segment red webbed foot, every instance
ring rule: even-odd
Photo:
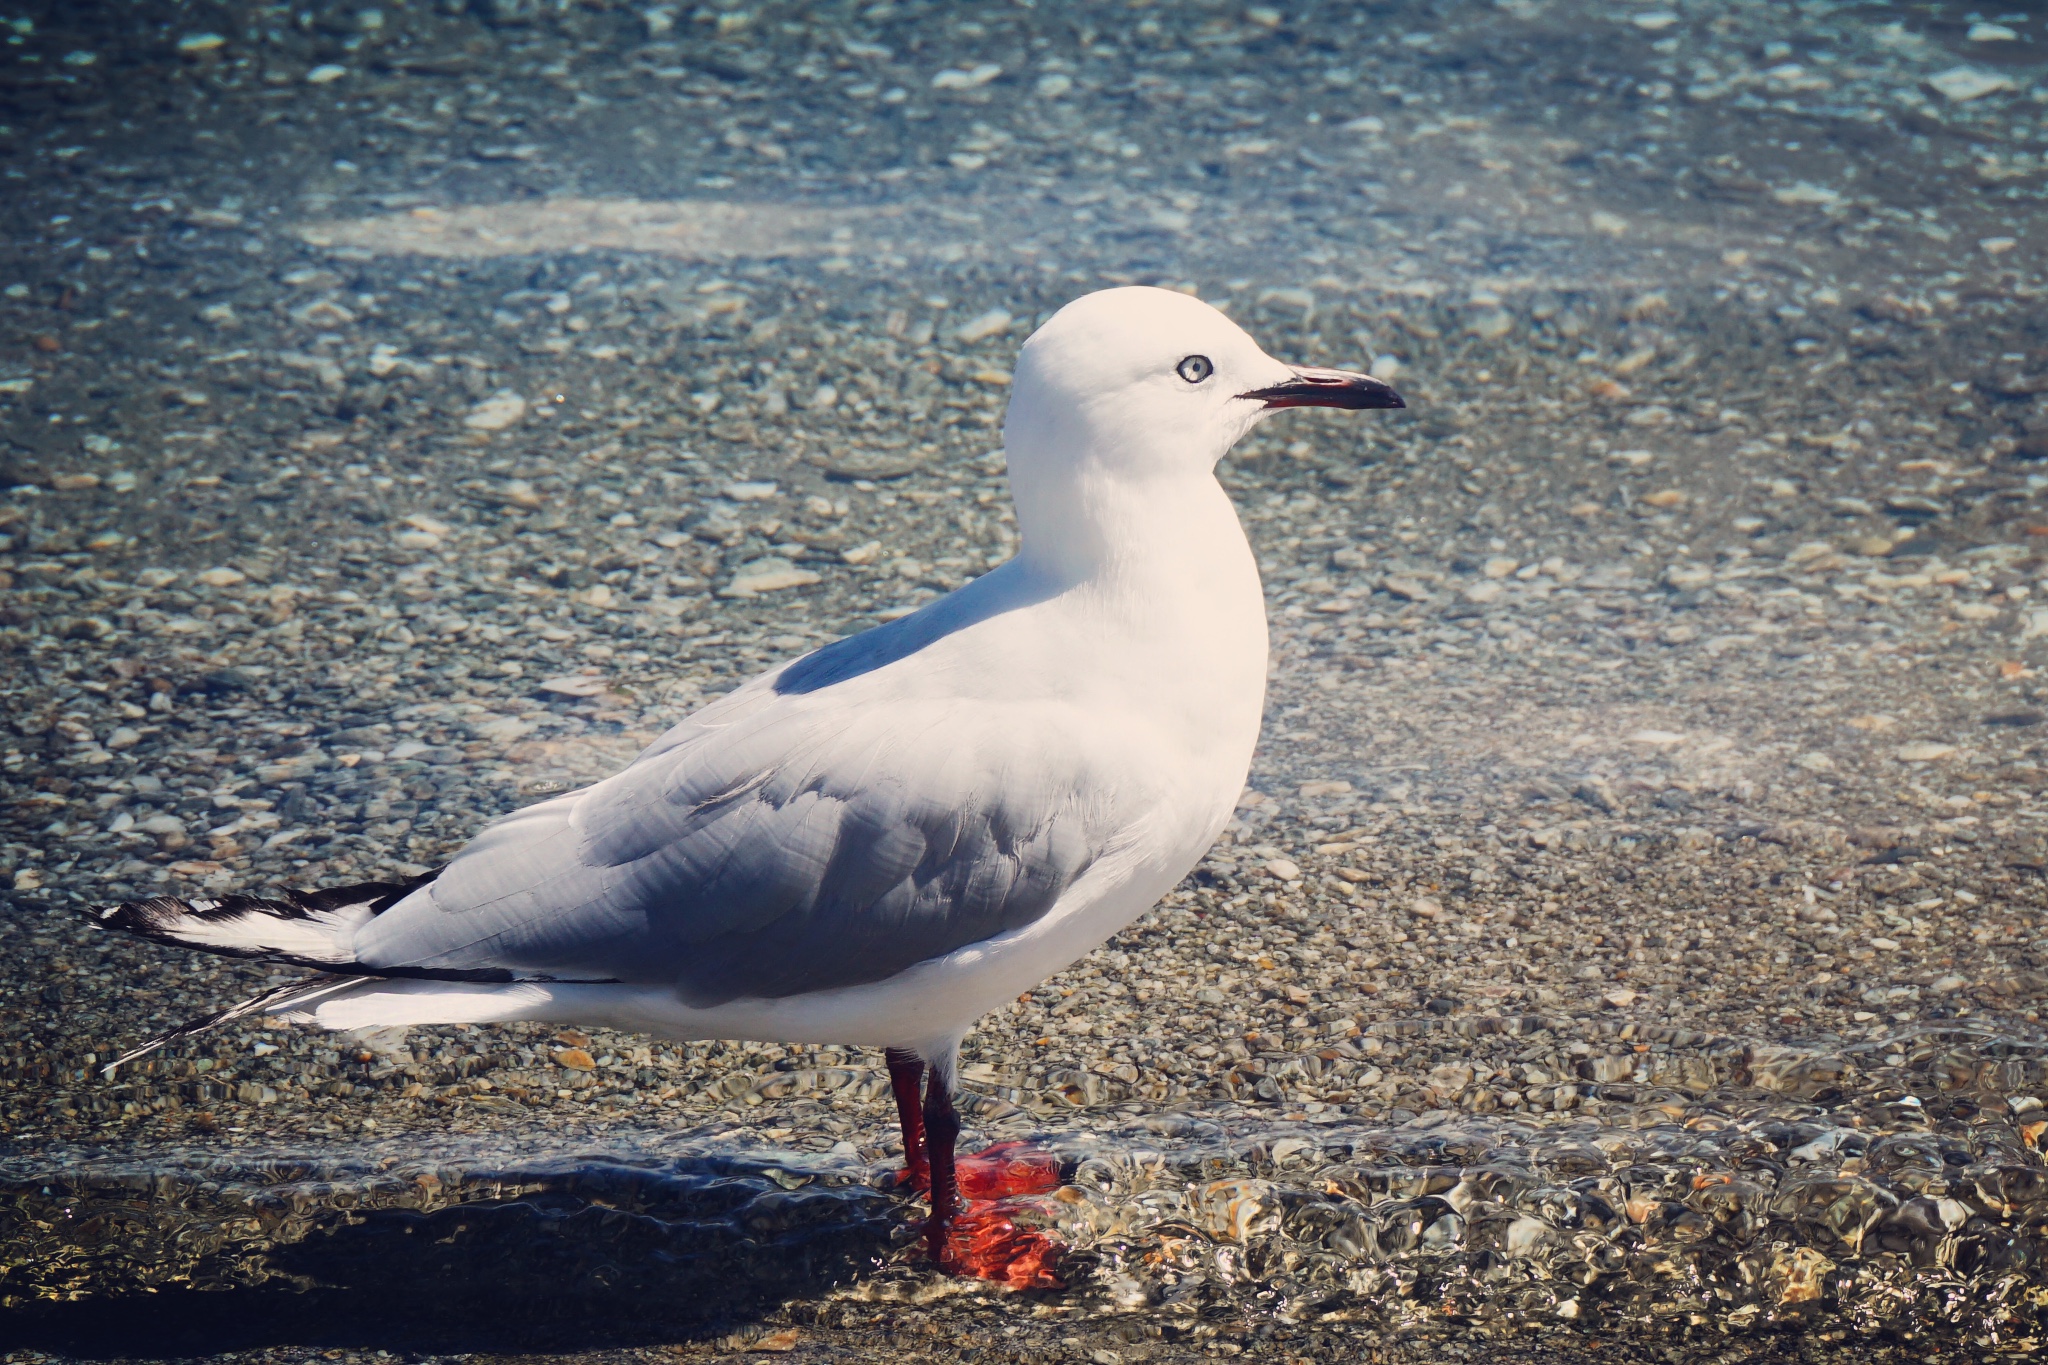
[[[950,1274],[987,1280],[1018,1289],[1064,1288],[1055,1268],[1066,1249],[1043,1229],[1017,1223],[1016,1216],[1033,1202],[1028,1197],[1057,1189],[1063,1182],[1057,1157],[1022,1141],[1008,1141],[956,1160],[955,1177],[963,1208],[948,1221],[940,1238],[927,1237],[941,1268]]]
[[[1066,1287],[1056,1268],[1066,1249],[1043,1229],[1018,1225],[1002,1200],[969,1204],[947,1227],[939,1257],[940,1268],[949,1274],[999,1283],[1013,1289],[1058,1289]]]
[[[967,1200],[986,1200],[1041,1193],[1057,1188],[1063,1183],[1057,1159],[1050,1153],[1032,1148],[1028,1142],[1014,1140],[993,1145],[981,1152],[958,1158],[956,1170],[961,1196]]]

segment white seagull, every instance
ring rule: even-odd
[[[1044,981],[1133,921],[1191,870],[1223,829],[1245,784],[1261,721],[1267,665],[1265,603],[1254,556],[1214,467],[1237,440],[1286,407],[1402,408],[1401,397],[1370,375],[1282,364],[1216,308],[1173,291],[1132,286],[1091,293],[1063,307],[1022,345],[1003,431],[1022,547],[1012,560],[916,612],[774,668],[680,722],[613,777],[496,819],[440,869],[412,882],[190,901],[162,897],[91,910],[98,923],[172,945],[314,969],[318,974],[173,1031],[149,1047],[259,1011],[330,1029],[528,1020],[613,1026],[668,1037],[884,1047],[902,1120],[909,1181],[929,1186],[931,1256],[952,1271],[1014,1279],[1010,1251],[962,1239],[952,1088],[959,1043],[976,1018]]]

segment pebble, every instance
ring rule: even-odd
[[[607,690],[608,683],[602,676],[582,674],[545,679],[536,684],[536,690],[562,697],[583,698],[600,695]]]
[[[1902,762],[1933,762],[1953,756],[1958,751],[1955,745],[1936,742],[1919,742],[1899,747],[1895,752],[1896,757]]]
[[[484,432],[502,431],[519,423],[526,415],[528,408],[527,401],[514,390],[505,389],[477,403],[463,419],[463,425],[473,430]]]
[[[954,339],[964,345],[972,345],[1008,332],[1016,320],[1008,310],[1001,308],[992,308],[972,318],[953,330]]]
[[[1480,311],[1466,322],[1466,331],[1484,341],[1497,341],[1509,334],[1515,326],[1514,315],[1503,309],[1495,308]]]
[[[719,590],[719,596],[730,598],[752,597],[764,593],[814,585],[822,581],[822,575],[812,570],[800,568],[790,561],[779,557],[765,557],[741,565],[727,585]]]
[[[1927,84],[1946,99],[1958,104],[1979,99],[1992,94],[2011,91],[2017,88],[2010,79],[1996,73],[1965,66],[1957,66],[1945,70],[1927,78]]]
[[[939,71],[931,80],[932,88],[943,91],[958,91],[974,89],[987,84],[1003,74],[1003,67],[994,63],[981,63],[965,69],[950,68]]]

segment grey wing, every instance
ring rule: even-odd
[[[459,854],[435,882],[358,931],[356,953],[365,966],[443,969],[509,968],[516,974],[676,983],[686,1002],[702,1007],[741,997],[774,997],[879,981],[906,967],[1039,919],[1103,850],[1107,824],[1087,760],[1055,736],[994,732],[943,704],[863,716],[854,728],[805,707],[771,703],[729,725],[687,725],[622,773],[591,789],[518,812],[491,826]]]

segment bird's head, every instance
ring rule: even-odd
[[[1404,407],[1403,399],[1387,384],[1366,374],[1288,365],[1267,355],[1244,330],[1213,306],[1174,291],[1134,285],[1091,293],[1064,306],[1024,343],[1015,372],[1004,437],[1013,460],[1097,460],[1148,473],[1207,471],[1257,423],[1281,408],[1311,406],[1356,409]]]

